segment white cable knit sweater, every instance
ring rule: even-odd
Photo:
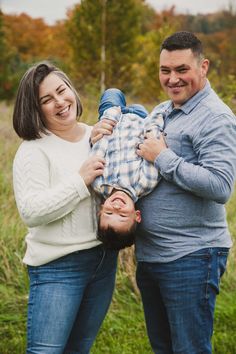
[[[30,229],[26,237],[27,249],[24,257],[23,262],[29,265],[35,266],[44,264],[72,252],[93,247],[101,243],[96,238],[96,210],[95,201],[78,172],[81,165],[88,157],[90,148],[89,143],[89,138],[91,130],[90,126],[84,125],[86,129],[84,137],[78,142],[69,142],[60,138],[53,134],[31,141],[24,141],[20,146],[16,154],[13,165],[13,182],[16,201],[19,212],[23,220]]]

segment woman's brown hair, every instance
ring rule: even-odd
[[[13,114],[13,126],[18,136],[26,140],[32,140],[41,138],[41,134],[47,134],[47,131],[44,118],[39,101],[39,87],[42,81],[51,73],[53,73],[62,79],[68,87],[72,90],[75,95],[77,104],[77,117],[81,116],[82,112],[82,105],[78,94],[70,80],[65,73],[49,62],[41,62],[31,67],[23,76],[20,82],[17,93]]]

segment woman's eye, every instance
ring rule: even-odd
[[[41,104],[46,104],[50,102],[51,100],[51,98],[49,98],[41,102]]]
[[[64,88],[60,90],[59,93],[59,94],[63,93],[66,89],[67,88]]]

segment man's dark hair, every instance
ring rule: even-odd
[[[98,222],[98,234],[97,238],[101,241],[106,249],[119,250],[130,246],[134,244],[135,237],[135,233],[137,224],[135,221],[133,225],[132,225],[130,229],[124,232],[117,232],[111,227],[106,228],[108,229],[102,229],[99,225],[99,220]]]
[[[49,62],[45,61],[36,64],[29,68],[22,78],[20,82],[16,98],[13,115],[13,126],[18,136],[26,140],[32,140],[41,138],[41,133],[47,134],[46,126],[39,100],[39,87],[42,82],[50,73],[54,73],[56,75],[72,90],[75,95],[77,104],[77,116],[79,117],[82,113],[82,105],[78,94],[70,80],[65,73]]]
[[[163,49],[170,51],[187,49],[191,49],[194,55],[201,57],[203,56],[203,47],[201,42],[193,33],[185,31],[179,31],[181,32],[176,32],[170,36],[165,39],[162,44],[160,49],[160,53]]]

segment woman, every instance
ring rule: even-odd
[[[27,264],[30,281],[30,291],[28,307],[27,337],[27,354],[35,353],[54,354],[65,353],[82,354],[89,353],[90,349],[109,306],[114,288],[117,257],[117,251],[104,250],[96,236],[96,223],[95,202],[89,187],[95,178],[103,173],[104,161],[101,157],[89,157],[89,140],[91,128],[85,124],[77,122],[77,117],[81,115],[82,109],[79,97],[67,76],[50,63],[44,62],[31,67],[24,75],[19,86],[13,116],[13,123],[16,133],[24,140],[17,151],[13,166],[13,175],[14,189],[17,206],[22,219],[29,229],[26,239],[27,247],[23,262]]]

